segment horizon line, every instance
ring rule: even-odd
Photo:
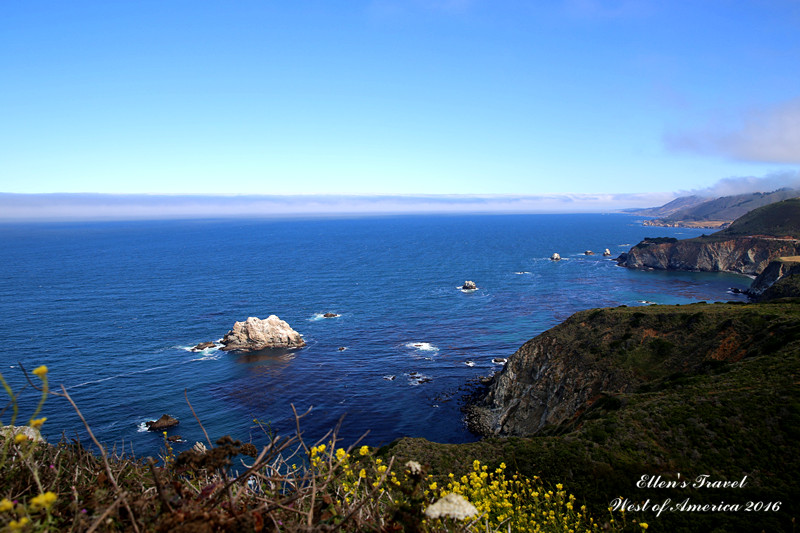
[[[386,194],[377,195],[357,194],[283,194],[279,195],[251,194],[241,195],[114,193],[0,193],[0,222],[47,221],[103,221],[189,219],[363,216],[416,214],[484,214],[607,213],[660,205],[674,198],[675,193],[579,194],[574,193],[527,195],[503,194]]]

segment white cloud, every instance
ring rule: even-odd
[[[783,188],[800,189],[800,171],[786,171],[773,173],[760,177],[752,176],[730,177],[722,179],[709,187],[705,188],[679,192],[680,196],[693,195],[712,197],[728,196],[757,192],[771,192]]]
[[[790,164],[800,162],[800,97],[768,108],[749,111],[732,124],[728,121],[716,121],[698,130],[685,132],[669,133],[664,137],[665,144],[672,150],[722,156],[736,160]]]

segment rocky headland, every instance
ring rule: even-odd
[[[706,504],[771,500],[787,502],[777,513],[756,516],[745,513],[663,513],[658,519],[659,530],[791,531],[791,519],[800,511],[800,488],[800,464],[790,459],[800,452],[800,390],[796,383],[800,370],[800,297],[800,290],[789,295],[766,303],[731,303],[609,308],[582,311],[524,344],[482,390],[478,391],[466,411],[473,430],[486,437],[479,442],[455,445],[431,443],[422,439],[405,438],[393,443],[386,453],[429,463],[433,471],[469,470],[468,460],[477,459],[490,465],[502,460],[527,474],[558,480],[586,497],[588,506],[604,510],[613,494],[640,501],[657,498]],[[747,475],[749,486],[733,495],[730,490],[683,489],[674,491],[640,489],[635,484],[644,475],[660,475],[673,480],[677,472],[690,479],[702,474],[729,481]],[[778,283],[784,284],[798,277],[789,275]]]
[[[627,268],[719,272],[728,272],[755,276],[761,273],[772,260],[783,256],[793,256],[800,253],[800,241],[793,239],[778,238],[766,236],[749,236],[725,238],[724,236],[717,236],[664,242],[657,239],[646,239],[618,258],[618,264]]]
[[[275,315],[271,315],[266,319],[260,319],[256,317],[249,317],[245,322],[235,322],[234,327],[222,338],[222,350],[229,351],[258,351],[270,348],[299,348],[305,346],[305,342],[301,334],[296,331],[286,322]]]
[[[704,235],[698,238],[679,240],[672,238],[647,238],[619,257],[617,263],[628,268],[720,272],[727,272],[757,276],[765,272],[770,264],[781,259],[800,255],[800,198],[793,198],[755,209],[734,221],[728,228],[710,235]],[[753,294],[760,294],[789,271],[785,264],[779,263],[769,269],[768,273],[756,281],[751,289]]]

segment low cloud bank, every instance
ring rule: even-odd
[[[752,176],[730,177],[722,179],[709,187],[686,191],[679,191],[678,196],[696,195],[713,198],[758,192],[771,192],[783,188],[800,189],[800,171],[774,172],[760,177]]]
[[[263,196],[121,195],[97,194],[20,194],[0,193],[0,221],[27,221],[184,219],[249,217],[329,216],[431,213],[555,213],[610,212],[631,208],[660,205],[674,198],[672,193],[632,194],[572,194],[515,196],[507,195],[406,195],[388,196],[321,195]]]

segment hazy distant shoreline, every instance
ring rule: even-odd
[[[503,213],[514,214],[543,213],[591,213],[616,212],[644,205],[659,205],[672,197],[670,193],[623,194],[477,195],[177,195],[58,193],[34,194],[0,193],[0,222],[39,221],[80,221],[262,217],[401,214],[456,214]]]

